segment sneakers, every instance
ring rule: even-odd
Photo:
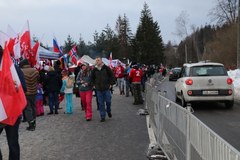
[[[87,121],[91,121],[91,119],[89,118],[87,119],[85,120]]]
[[[112,116],[111,112],[109,112],[107,113],[109,118],[113,117]]]
[[[101,118],[100,122],[105,122],[105,118]]]

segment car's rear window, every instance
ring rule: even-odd
[[[223,66],[211,65],[210,66],[206,65],[204,66],[197,66],[191,67],[191,71],[190,72],[191,76],[223,76],[227,75],[227,73],[224,68]]]
[[[179,73],[181,71],[181,67],[180,69],[173,69],[172,72],[177,73]]]

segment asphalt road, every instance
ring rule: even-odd
[[[198,118],[205,124],[221,137],[229,143],[235,148],[240,151],[240,144],[238,140],[240,139],[240,107],[239,103],[235,103],[233,108],[231,109],[226,109],[223,104],[219,103],[205,103],[201,104],[197,104],[193,106],[194,112],[193,114]],[[175,102],[175,82],[173,81],[168,81],[168,77],[167,77],[161,82],[159,82],[158,90],[162,91],[166,91],[166,97],[171,100]]]
[[[144,108],[144,105],[132,105],[133,101],[133,97],[126,97],[119,94],[117,87],[115,87],[112,102],[112,113],[113,117],[111,119],[107,117],[105,122],[100,122],[99,114],[96,108],[96,102],[94,97],[93,100],[93,117],[92,121],[87,122],[84,117],[84,111],[81,111],[80,102],[79,98],[74,98],[74,113],[71,115],[64,114],[64,102],[60,104],[63,108],[58,115],[45,115],[37,118],[37,126],[35,131],[26,131],[27,124],[23,122],[20,126],[20,130],[19,132],[20,136],[19,140],[21,148],[21,159],[24,160],[147,160],[146,154],[148,149],[149,141],[146,120],[146,116],[139,116],[137,113],[139,109]],[[5,160],[8,160],[8,149],[5,132],[0,135],[0,146]],[[50,110],[45,105],[45,114]]]

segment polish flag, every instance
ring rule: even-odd
[[[29,23],[27,20],[27,22],[23,28],[23,29],[20,35],[20,41],[21,53],[23,56],[23,58],[27,59],[31,59],[29,58],[33,56],[33,55],[31,51],[31,41],[30,34]]]
[[[34,67],[38,62],[39,64],[40,59],[38,51],[40,44],[40,43],[38,40],[33,47],[32,49],[33,57],[32,56],[33,59],[31,61]]]
[[[7,47],[5,47],[0,66],[0,117],[0,123],[6,124],[9,125],[14,125],[16,121],[21,114],[27,103],[25,95],[19,78],[14,65],[10,57],[10,55],[9,51]]]
[[[21,56],[20,41],[19,34],[16,33],[10,25],[8,25],[7,30],[7,34],[10,38],[8,39],[8,43],[7,48],[8,46],[9,51],[14,57],[15,59],[19,59]]]

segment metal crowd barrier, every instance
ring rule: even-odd
[[[145,95],[146,109],[148,109],[149,115],[149,125],[153,130],[157,143],[165,153],[167,158],[171,160],[240,160],[240,152],[234,148],[198,119],[186,109],[164,97],[162,93],[158,92],[157,87],[147,82],[145,85],[146,91]]]

